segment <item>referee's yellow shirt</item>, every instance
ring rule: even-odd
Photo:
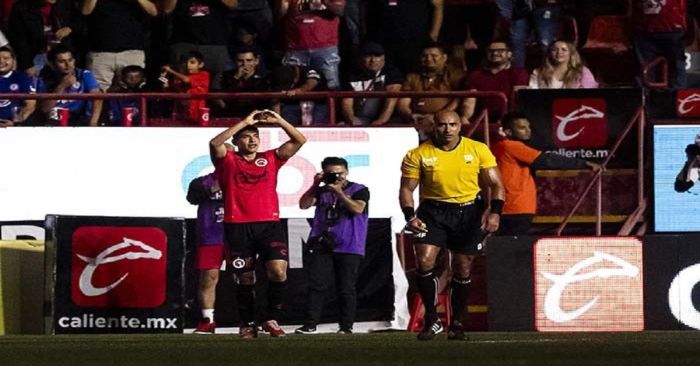
[[[445,151],[435,147],[431,141],[427,141],[416,148],[411,150],[405,155],[402,165],[402,177],[407,178],[418,179],[420,187],[420,200],[428,199],[438,201],[453,203],[464,203],[475,199],[480,190],[478,182],[478,177],[480,170],[497,166],[496,159],[487,146],[480,142],[461,137],[458,145],[450,151]]]

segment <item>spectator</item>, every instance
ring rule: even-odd
[[[241,20],[237,25],[233,40],[229,48],[229,52],[234,58],[233,62],[236,63],[235,57],[238,52],[244,50],[251,50],[258,57],[258,66],[263,70],[267,70],[266,58],[268,60],[268,48],[264,47],[259,37],[259,33],[253,24]]]
[[[227,47],[230,33],[225,14],[237,6],[238,0],[164,0],[163,9],[166,14],[172,14],[173,22],[173,29],[170,41],[170,64],[177,64],[182,62],[181,58],[192,50],[196,50],[204,55],[204,60],[211,75],[211,88],[218,91],[221,87],[222,72],[231,67],[232,63]]]
[[[17,68],[31,77],[36,77],[45,65],[45,54],[51,46],[59,43],[71,49],[75,46],[74,40],[81,31],[81,23],[78,18],[78,12],[72,0],[24,0],[15,2],[9,19],[8,36],[11,44],[17,55]]]
[[[10,47],[2,46],[0,49],[0,94],[7,93],[16,93],[35,94],[35,89],[33,86],[32,80],[23,73],[15,71],[15,64],[16,60],[14,52]],[[36,104],[35,100],[26,99],[22,101],[16,100],[4,100],[0,101],[0,127],[7,127],[21,124],[34,112]]]
[[[201,319],[193,333],[197,334],[214,334],[216,326],[214,316],[216,288],[219,278],[219,270],[224,259],[224,234],[223,221],[224,217],[223,194],[214,172],[197,178],[190,182],[186,198],[189,203],[198,206],[197,213],[197,240],[195,266],[199,271],[198,301],[202,312]]]
[[[339,69],[340,57],[338,53],[338,37],[340,18],[343,14],[345,5],[345,0],[281,0],[279,14],[282,19],[284,29],[286,52],[282,64],[304,66],[313,68],[322,74],[326,80],[328,89],[336,89],[340,87]]]
[[[273,18],[270,6],[268,0],[237,0],[237,6],[229,12],[227,16],[230,22],[233,26],[233,31],[239,31],[244,27],[247,32],[256,35],[259,42],[264,46],[269,46],[270,33],[273,27]]]
[[[524,68],[511,64],[512,53],[505,42],[501,41],[493,41],[488,46],[486,52],[486,58],[483,66],[470,73],[466,80],[465,89],[472,91],[490,91],[501,92],[505,94],[507,98],[510,98],[515,88],[519,86],[526,86],[528,82],[528,76],[527,72]],[[495,98],[480,98],[477,102],[476,98],[467,98],[463,101],[462,108],[462,113],[463,123],[474,116],[478,116],[483,110],[488,110],[490,121],[496,121],[508,108],[504,109],[500,100]]]
[[[111,87],[109,92],[114,93],[142,93],[146,83],[145,70],[141,66],[135,65],[129,65],[121,69],[118,84]],[[109,102],[109,119],[110,125],[120,125],[123,120],[123,114],[126,109],[131,109],[131,121],[138,121],[140,117],[140,101],[137,97],[133,99],[111,99]]]
[[[532,72],[530,77],[529,88],[538,89],[554,89],[569,88],[573,89],[584,88],[597,88],[598,84],[591,72],[583,63],[581,57],[573,43],[558,40],[550,46],[542,66]]]
[[[169,65],[163,66],[163,74],[170,75],[175,78],[170,88],[176,92],[182,92],[191,95],[200,95],[209,93],[210,77],[208,72],[203,70],[204,66],[204,56],[198,51],[192,50],[185,57],[184,73],[173,70]],[[200,113],[200,108],[206,108],[206,99],[192,99],[184,100],[180,105],[188,111],[183,117],[193,121],[197,121]]]
[[[88,43],[88,49],[86,65],[94,74],[102,90],[107,90],[111,85],[122,67],[129,65],[137,65],[145,68],[145,53],[146,39],[144,29],[145,23],[148,17],[155,17],[158,12],[155,4],[150,0],[136,0],[132,1],[116,0],[82,0],[81,13],[87,17]]]
[[[262,92],[267,91],[268,87],[264,71],[260,66],[260,56],[251,49],[239,49],[235,56],[235,60],[237,67],[235,70],[224,72],[223,83],[223,92]],[[257,109],[264,109],[270,102],[264,99],[250,99],[236,98],[217,101],[219,107],[224,111],[225,115],[238,117],[242,117]]]
[[[368,188],[361,184],[347,181],[348,165],[346,159],[335,157],[326,157],[321,164],[323,173],[317,173],[314,177],[313,184],[301,197],[299,203],[300,208],[305,209],[316,206],[311,229],[307,243],[308,264],[306,267],[310,285],[304,326],[294,330],[298,334],[316,334],[316,326],[320,321],[325,299],[332,283],[336,283],[340,306],[340,318],[338,334],[352,334],[357,301],[356,286],[359,266],[364,256],[368,226],[368,202],[371,196]]]
[[[447,67],[448,56],[444,48],[439,44],[432,42],[424,46],[421,57],[419,72],[408,74],[402,88],[403,91],[450,91],[459,90],[464,82],[464,72],[459,69],[452,69]],[[442,111],[455,111],[459,105],[459,98],[400,98],[397,107],[397,112],[402,119],[413,122],[419,133],[419,141],[425,141],[433,128],[431,120],[433,114]]]
[[[381,44],[385,47],[387,59],[399,68],[403,75],[416,71],[416,63],[422,52],[422,46],[427,40],[438,41],[439,36],[443,21],[444,0],[416,0],[410,1],[388,0],[386,1],[369,1],[368,10],[368,38]]]
[[[360,60],[361,68],[351,75],[345,87],[346,90],[359,91],[381,91],[396,92],[401,90],[403,78],[398,69],[386,63],[383,47],[376,43],[370,42],[362,45]],[[353,125],[365,125],[380,126],[386,124],[391,118],[397,103],[397,98],[361,98],[343,98],[342,103],[342,112],[346,123]]]
[[[687,12],[685,0],[668,0],[664,1],[640,1],[635,12],[637,23],[637,30],[633,42],[636,55],[639,63],[642,67],[660,56],[666,59],[671,73],[669,81],[672,88],[684,88],[686,83],[685,55],[683,37],[687,27],[686,20]]]
[[[284,65],[274,69],[269,76],[269,83],[271,91],[280,91],[289,96],[293,96],[297,94],[312,91],[320,91],[325,90],[325,80],[316,70],[307,67],[295,65]],[[311,103],[311,115],[312,122],[319,123],[325,121],[327,117],[327,111],[326,104],[321,101],[298,100],[294,100],[290,102],[281,102],[274,99],[272,109],[281,114],[287,120],[291,123],[298,125],[302,123],[302,110],[301,105]]]
[[[502,125],[505,137],[496,143],[492,148],[493,153],[496,158],[505,190],[505,202],[501,219],[501,227],[499,231],[501,235],[527,235],[536,211],[536,189],[531,170],[544,169],[580,169],[588,167],[594,171],[601,169],[601,165],[576,158],[569,158],[553,153],[543,153],[524,144],[531,138],[530,122],[522,113],[512,112],[503,117]]]
[[[513,62],[516,66],[525,67],[526,48],[529,43],[530,33],[534,30],[536,41],[544,53],[553,40],[559,20],[560,6],[557,0],[514,0],[513,5],[511,21],[511,44],[513,52]]]
[[[61,45],[57,45],[47,52],[48,67],[42,70],[37,83],[37,93],[95,94],[100,94],[100,87],[95,78],[89,70],[80,69],[75,67],[75,59],[71,50]],[[39,103],[40,109],[43,113],[49,114],[49,120],[58,120],[57,108],[67,109],[69,113],[69,124],[76,126],[97,126],[102,109],[102,100],[44,100]]]

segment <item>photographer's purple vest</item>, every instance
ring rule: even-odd
[[[338,246],[334,251],[336,253],[343,253],[360,255],[364,256],[368,225],[368,214],[365,212],[358,214],[353,214],[337,199],[333,193],[327,190],[321,190],[317,200],[310,238],[319,236],[325,230],[335,233]],[[333,226],[328,226],[326,220],[326,210],[331,207],[336,202],[340,217]],[[344,188],[344,192],[350,196],[367,187],[357,183],[348,182],[349,184]]]

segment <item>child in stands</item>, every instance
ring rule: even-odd
[[[163,66],[160,80],[165,80],[164,85],[165,89],[176,92],[182,92],[191,95],[200,95],[209,93],[210,78],[209,73],[204,70],[204,57],[199,51],[189,51],[184,59],[185,63],[184,67],[185,73],[181,73],[172,69],[169,65]],[[183,117],[193,121],[197,120],[200,112],[200,108],[206,108],[206,100],[202,99],[193,99],[189,100],[185,100],[181,103],[176,103],[176,106],[182,107],[182,111],[188,111]],[[174,79],[171,86],[166,78],[171,75]]]

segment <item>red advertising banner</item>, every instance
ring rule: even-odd
[[[683,90],[678,90],[676,94],[676,112],[678,117],[700,117],[700,89],[685,89]]]
[[[105,307],[150,308],[162,305],[166,298],[166,279],[167,235],[161,229],[154,227],[82,226],[73,233],[71,264],[71,297],[74,304],[85,307]]]

